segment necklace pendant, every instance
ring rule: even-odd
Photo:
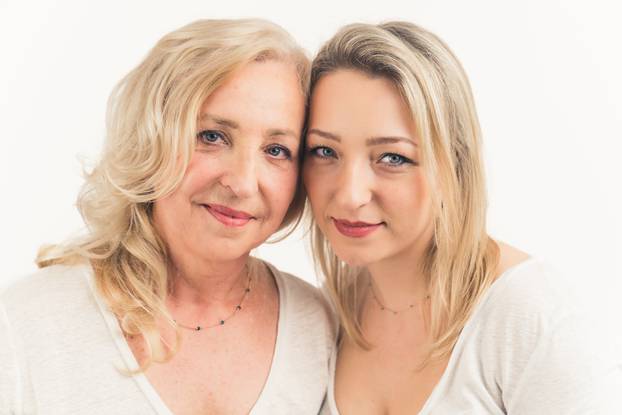
[[[243,303],[248,296],[251,290],[251,285],[252,279],[249,273],[248,266],[245,267],[248,280],[246,288],[244,289],[244,293],[242,297],[233,310],[229,315],[223,318],[217,320],[218,323],[200,326],[200,325],[193,326],[189,325],[185,325],[178,323],[176,319],[173,319],[173,321],[177,326],[187,330],[194,331],[200,331],[225,325],[226,321],[234,316],[238,311],[242,310]]]

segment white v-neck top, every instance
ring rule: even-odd
[[[564,288],[567,284],[543,262],[531,258],[509,269],[496,280],[477,306],[458,338],[444,373],[418,415],[443,415],[472,414],[491,415],[590,414],[607,415],[622,414],[622,350],[604,336],[596,321],[589,318],[587,310],[582,310],[572,292]],[[340,415],[335,401],[334,386],[336,351],[330,359],[331,376],[326,400],[321,415]],[[609,330],[619,330],[610,326]]]
[[[92,270],[89,266],[53,266],[41,270],[6,289],[0,297],[0,414],[142,414],[173,415],[144,374],[126,376],[119,370],[136,370],[138,364],[114,316],[95,288]],[[334,328],[330,311],[318,290],[300,279],[281,272],[267,264],[274,276],[279,294],[279,314],[277,338],[270,371],[263,389],[250,414],[254,415],[301,414],[316,415],[324,399],[328,380],[328,362],[334,343]]]

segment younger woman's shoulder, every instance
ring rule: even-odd
[[[488,307],[496,309],[497,314],[505,310],[513,314],[518,313],[537,314],[542,315],[555,314],[561,309],[568,311],[574,308],[576,293],[570,281],[550,264],[543,260],[525,253],[506,244],[500,243],[500,258],[497,270],[497,276],[484,300]]]
[[[514,263],[504,269],[483,297],[470,326],[476,335],[470,336],[481,357],[482,367],[494,377],[494,382],[501,390],[508,413],[562,413],[614,413],[598,409],[611,397],[610,393],[620,386],[622,362],[614,341],[588,302],[584,301],[576,286],[550,264],[538,258],[528,257]]]
[[[506,362],[527,361],[537,349],[559,344],[564,344],[570,347],[588,349],[586,337],[604,339],[602,331],[597,328],[597,317],[588,303],[582,299],[577,287],[561,272],[548,262],[535,257],[527,257],[504,269],[483,296],[472,317],[471,329],[483,336],[482,346],[508,358]]]

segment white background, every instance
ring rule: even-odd
[[[104,116],[107,97],[114,84],[143,58],[156,41],[166,33],[199,18],[266,17],[285,27],[312,53],[342,25],[356,21],[376,22],[393,19],[410,20],[436,32],[449,44],[464,65],[472,83],[484,135],[489,194],[489,227],[491,234],[552,263],[597,304],[606,304],[613,311],[622,285],[622,208],[620,156],[622,152],[622,65],[620,12],[614,2],[600,1],[523,0],[519,2],[499,1],[377,1],[366,4],[358,0],[321,2],[157,1],[90,2],[84,1],[0,1],[0,193],[0,255],[1,261],[0,286],[35,269],[33,259],[39,244],[61,241],[81,228],[81,220],[74,204],[81,182],[81,162],[96,162],[104,134]],[[301,231],[280,244],[258,248],[257,254],[310,281],[316,281]]]

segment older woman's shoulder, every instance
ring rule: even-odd
[[[48,314],[67,309],[69,304],[73,304],[81,298],[90,297],[90,291],[87,277],[91,271],[90,265],[54,265],[40,269],[28,275],[18,278],[0,290],[0,302],[8,312],[21,313],[25,318],[29,313]]]
[[[336,316],[323,290],[302,279],[287,272],[281,271],[271,264],[267,262],[263,261],[273,274],[277,282],[280,300],[284,302],[281,308],[288,314],[288,318],[297,320],[299,327],[316,327],[326,331],[328,336],[333,340],[337,331],[337,321]]]

